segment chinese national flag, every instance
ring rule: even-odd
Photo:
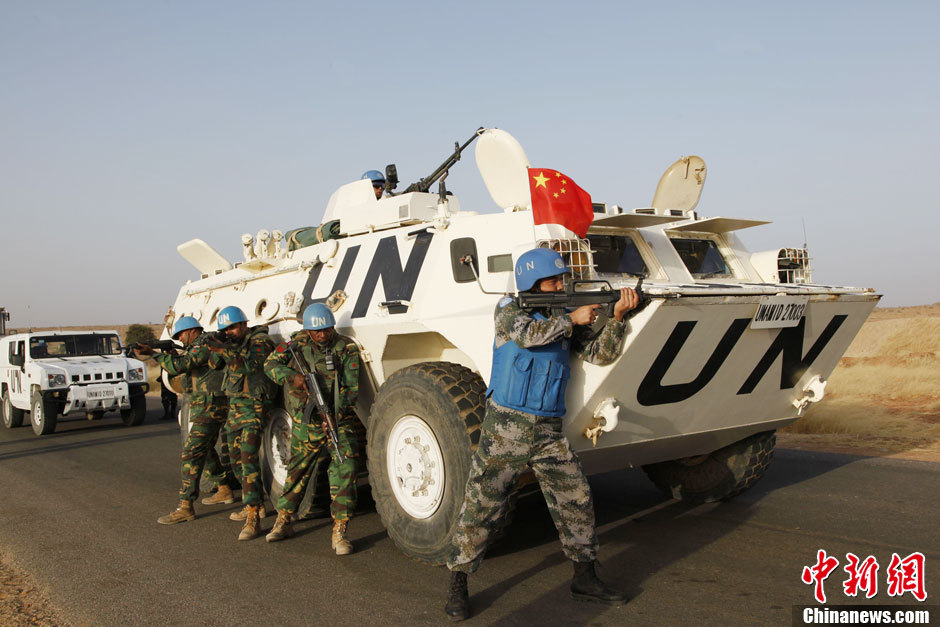
[[[590,195],[565,175],[553,169],[529,168],[528,172],[533,214],[535,224],[558,224],[563,226],[584,238],[593,218],[593,209]]]

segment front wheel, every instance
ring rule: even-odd
[[[55,430],[57,422],[57,409],[55,400],[48,400],[44,399],[40,392],[34,392],[31,401],[31,423],[33,430],[36,435],[44,435],[52,433]]]
[[[123,423],[128,426],[138,426],[144,422],[146,415],[146,400],[145,395],[142,394],[130,397],[130,408],[120,412]]]
[[[292,419],[284,408],[275,407],[267,413],[267,424],[263,434],[263,452],[264,486],[274,507],[282,494],[287,475],[291,452]],[[309,515],[315,496],[318,492],[322,496],[328,496],[329,491],[328,482],[324,487],[325,470],[330,460],[329,453],[323,453],[314,468],[304,496],[296,512],[296,516],[302,519]]]
[[[773,456],[776,438],[774,430],[753,435],[708,454],[647,465],[642,467],[655,485],[674,498],[698,503],[713,502],[734,497],[754,485],[763,475]]]
[[[25,412],[21,409],[14,407],[8,391],[4,389],[2,396],[2,418],[4,426],[9,429],[21,426]]]
[[[485,386],[477,374],[462,366],[447,362],[431,362],[412,365],[395,372],[380,389],[373,406],[369,424],[368,455],[369,477],[377,510],[391,538],[405,554],[420,561],[442,565],[450,555],[452,538],[457,515],[463,502],[472,451],[477,442],[484,411],[483,403]]]

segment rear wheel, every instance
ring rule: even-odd
[[[124,424],[128,426],[138,426],[144,422],[146,415],[146,399],[144,395],[140,394],[130,398],[131,407],[129,409],[121,410],[121,417]]]
[[[266,427],[263,434],[264,485],[274,507],[282,494],[287,475],[290,458],[290,451],[292,420],[285,408],[275,407],[268,413]],[[329,454],[325,452],[320,457],[314,468],[304,496],[296,512],[297,518],[304,518],[309,514],[315,497],[318,493],[322,496],[324,492],[323,479],[330,459]],[[325,487],[328,502],[328,482]]]
[[[55,400],[45,400],[39,392],[34,392],[31,401],[31,423],[33,430],[36,435],[44,435],[52,433],[55,430],[57,422],[57,409]]]
[[[772,459],[776,439],[774,430],[756,434],[708,454],[647,465],[643,469],[655,485],[674,498],[698,503],[713,502],[734,497],[754,485],[761,477]]]
[[[395,372],[380,389],[373,406],[369,426],[368,453],[369,477],[377,510],[390,536],[405,554],[420,561],[441,564],[449,557],[454,526],[463,501],[472,450],[477,444],[484,411],[483,405],[485,386],[478,375],[465,367],[450,362],[430,362],[412,365]]]
[[[8,391],[4,390],[2,394],[2,418],[4,426],[9,429],[16,427],[21,426],[25,412],[24,410],[15,408],[12,403]]]

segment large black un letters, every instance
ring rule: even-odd
[[[358,298],[352,314],[353,318],[365,317],[379,278],[381,277],[386,301],[410,300],[414,291],[419,274],[425,260],[433,234],[426,232],[417,234],[404,268],[401,267],[401,260],[397,243],[397,237],[393,236],[384,238],[379,241],[362,285],[358,292]],[[347,249],[330,291],[331,294],[345,288],[361,248],[357,245]],[[311,271],[302,292],[305,299],[311,302],[324,302],[327,298],[312,299],[311,296],[321,273],[322,265],[317,265]]]
[[[697,321],[678,321],[638,388],[637,399],[641,405],[648,406],[679,402],[689,398],[704,388],[717,372],[750,323],[749,317],[733,321],[696,377],[687,383],[663,385],[662,380],[690,335]],[[805,316],[796,327],[782,329],[738,391],[738,395],[751,393],[781,352],[783,360],[780,389],[792,388],[826,346],[848,316],[835,315],[806,354],[802,356],[803,342],[805,331]]]

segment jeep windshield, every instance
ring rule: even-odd
[[[39,336],[30,338],[30,355],[32,359],[112,355],[120,354],[121,346],[117,334],[78,334],[72,335]]]

